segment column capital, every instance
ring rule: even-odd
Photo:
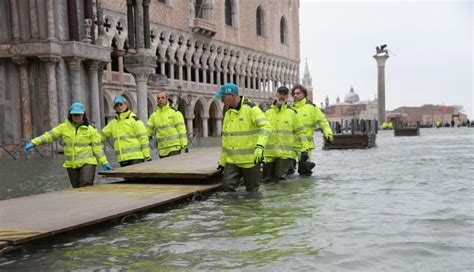
[[[91,60],[87,62],[89,67],[90,72],[91,71],[94,71],[103,70],[105,65],[109,64],[106,62],[95,60]]]
[[[385,54],[386,55],[376,55],[372,56],[376,59],[377,65],[379,67],[384,67],[385,65],[386,60],[389,58],[389,55]]]
[[[135,68],[128,69],[134,76],[137,82],[146,82],[148,79],[149,75],[155,72],[154,69],[153,69],[146,67],[133,67]]]
[[[19,66],[27,66],[28,62],[29,61],[25,58],[27,57],[13,57],[12,60],[13,63]]]
[[[44,62],[51,63],[56,63],[60,61],[61,59],[61,57],[57,56],[39,56],[39,59]]]
[[[77,57],[67,57],[65,58],[64,58],[67,64],[69,69],[74,70],[79,70],[81,66],[81,62],[83,61],[83,58]]]

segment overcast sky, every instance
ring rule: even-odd
[[[377,93],[377,71],[376,62],[373,56],[377,45],[388,44],[388,48],[392,53],[386,64],[386,109],[391,110],[400,106],[419,106],[427,104],[462,105],[470,118],[474,119],[474,87],[473,82],[474,72],[473,68],[474,6],[471,1],[380,1],[300,0],[301,77],[303,74],[306,57],[316,95],[315,102],[319,105],[328,94],[331,103],[335,103],[337,94],[343,100],[352,85],[361,100],[374,99]]]

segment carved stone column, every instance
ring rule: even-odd
[[[219,68],[215,71],[217,71],[217,80],[216,78],[217,82],[217,85],[220,86],[221,84],[221,70]]]
[[[80,75],[81,63],[83,59],[78,57],[69,57],[65,59],[68,66],[70,77],[70,86],[72,102],[78,102],[85,103],[82,87]]]
[[[208,136],[208,117],[202,117],[202,137],[207,138]]]
[[[47,26],[47,39],[50,41],[57,41],[55,27],[54,8],[53,0],[46,0],[46,6]]]
[[[118,51],[118,66],[119,78],[120,84],[124,84],[124,58],[125,52],[123,51]]]
[[[188,64],[186,68],[187,68],[187,81],[190,82],[191,82],[191,64]]]
[[[214,69],[211,65],[209,68],[210,82],[210,84],[213,85],[215,84],[214,77]]]
[[[198,83],[199,83],[199,67],[197,66],[194,67],[195,78],[195,82]]]
[[[149,75],[155,72],[156,62],[156,57],[151,50],[143,49],[145,50],[141,50],[136,55],[125,56],[124,63],[127,70],[131,72],[135,78],[137,86],[137,102],[138,116],[141,120],[145,122],[148,118],[147,95],[147,81]]]
[[[56,65],[62,58],[55,56],[50,57],[40,57],[40,60],[44,62],[46,67],[47,79],[48,104],[48,112],[49,126],[51,129],[59,124],[59,120],[58,116],[59,112],[58,103],[58,95],[56,81],[57,80],[56,75]]]
[[[171,59],[169,60],[170,70],[170,74],[169,78],[170,80],[174,80],[174,75],[175,73],[174,68],[175,60]]]
[[[31,38],[34,39],[39,39],[39,30],[37,14],[36,12],[37,12],[36,0],[29,0],[29,8],[30,24]]]
[[[100,130],[101,128],[101,121],[100,100],[101,98],[99,92],[99,82],[98,71],[104,68],[103,67],[104,63],[99,61],[90,61],[89,64],[90,91],[91,119],[94,123],[95,127]]]
[[[22,138],[30,139],[32,136],[31,110],[31,103],[29,87],[28,64],[27,59],[23,57],[15,57],[11,59],[18,67],[19,72],[20,88],[21,109],[22,117]]]
[[[10,7],[10,13],[12,37],[12,41],[13,43],[17,43],[20,42],[20,35],[19,20],[18,11],[17,0],[11,0],[9,1]]]

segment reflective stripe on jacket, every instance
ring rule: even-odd
[[[137,115],[129,110],[125,112],[119,113],[116,118],[106,125],[102,130],[102,140],[104,141],[113,136],[115,153],[119,162],[138,159],[143,159],[150,158],[150,152],[147,131],[142,121],[137,118]]]
[[[286,159],[295,159],[298,153],[309,150],[309,148],[303,125],[297,115],[297,111],[286,104],[281,105],[274,104],[271,108],[266,111],[265,114],[272,127],[272,133],[267,143],[264,154],[266,162],[272,162],[275,158]]]
[[[156,133],[156,139],[158,144],[159,154],[161,156],[166,156],[171,152],[180,150],[188,146],[187,139],[186,129],[183,116],[180,112],[172,108],[168,102],[167,104],[162,107],[157,107],[157,110],[148,118],[147,127],[148,136],[151,137],[155,131]]]
[[[304,97],[301,101],[295,102],[293,106],[296,110],[298,116],[301,120],[305,129],[305,134],[307,138],[309,146],[312,150],[315,146],[313,138],[314,131],[315,131],[318,125],[325,137],[333,134],[325,115],[321,112],[320,108],[315,105]]]
[[[222,149],[221,158],[219,164],[224,166],[228,163],[236,164],[240,167],[245,168],[249,168],[254,166],[254,152],[257,145],[265,147],[272,131],[272,127],[263,113],[260,108],[253,103],[248,99],[241,97],[240,105],[237,109],[231,108],[226,112],[223,121],[222,144]]]
[[[87,123],[83,123],[77,127],[67,119],[65,122],[60,124],[51,130],[32,140],[35,145],[39,145],[52,142],[61,139],[64,145],[64,153],[65,161],[62,167],[69,168],[79,168],[86,164],[96,165],[99,164],[108,164],[108,162],[103,151],[101,138],[97,130],[92,126]]]

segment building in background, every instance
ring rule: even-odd
[[[14,143],[37,135],[53,127],[66,118],[69,104],[73,101],[83,102],[86,106],[89,117],[99,129],[113,116],[112,99],[117,95],[124,95],[141,119],[146,119],[156,108],[156,93],[161,90],[166,90],[185,116],[188,132],[203,135],[220,135],[224,109],[221,102],[212,98],[221,83],[232,82],[238,84],[243,94],[264,108],[269,106],[279,85],[285,84],[290,87],[299,82],[299,1],[275,0],[194,0],[190,1],[160,0],[32,0],[26,1],[2,0],[0,7],[0,141]]]
[[[312,83],[312,78],[311,78],[308,66],[307,59],[305,61],[305,68],[302,80],[302,85],[306,88],[308,92],[308,96],[307,96],[311,101],[315,103],[316,99],[316,98],[314,95],[314,93]]]
[[[326,97],[324,108],[327,119],[331,122],[339,122],[341,125],[346,123],[350,123],[350,120],[353,119],[376,120],[378,116],[378,102],[376,98],[372,100],[360,101],[359,95],[355,92],[352,86],[349,91],[345,96],[343,101],[341,102],[338,95],[336,99],[336,103],[332,104],[329,104],[329,99],[330,98]]]
[[[435,126],[436,122],[440,122],[444,126],[448,124],[450,127],[453,121],[455,125],[456,124],[466,124],[467,122],[467,115],[463,111],[462,106],[453,106],[435,105],[430,104],[417,107],[409,107],[403,106],[395,109],[391,111],[387,112],[387,118],[395,116],[403,116],[402,120],[407,124],[405,125],[413,126],[418,125],[426,127],[430,127]]]

